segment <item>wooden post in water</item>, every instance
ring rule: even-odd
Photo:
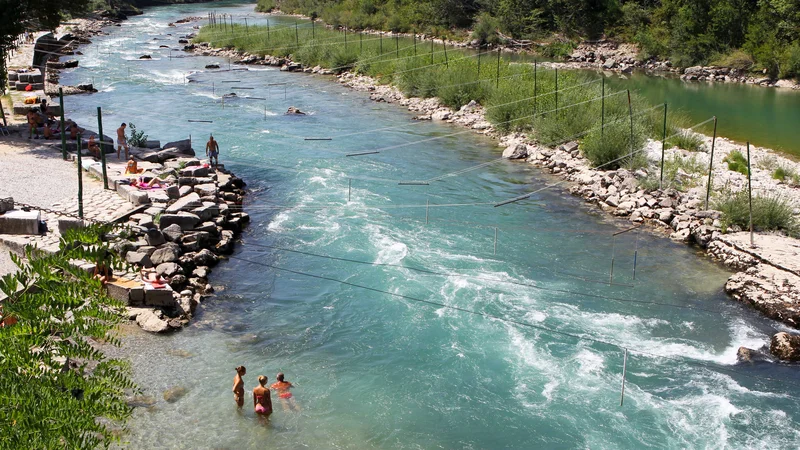
[[[709,206],[709,201],[710,193],[712,185],[712,178],[713,160],[715,147],[715,143],[717,130],[717,118],[718,117],[714,116],[714,126],[710,156],[708,177],[707,186],[707,193],[705,201],[705,209],[708,210]]]
[[[667,130],[666,126],[667,122],[667,103],[664,103],[663,129],[662,142],[661,163],[660,170],[660,174],[659,189],[663,189],[663,179],[665,156],[666,140],[667,134],[666,136]]]
[[[748,185],[749,207],[749,218],[750,240],[750,246],[754,248],[753,231],[752,194],[751,171],[750,146],[749,140],[747,143],[747,171]]]
[[[97,107],[97,114],[99,135],[98,144],[100,151],[104,189],[108,189],[107,169],[106,164],[106,155],[105,150],[103,146],[103,135],[102,116],[101,107]]]
[[[82,220],[84,216],[83,211],[83,194],[82,171],[82,140],[80,132],[77,136],[77,157],[78,179],[78,215]]]
[[[60,125],[62,145],[62,157],[65,161],[67,158],[66,141],[65,122],[64,109],[63,88],[59,87],[59,100],[61,112],[60,115]]]

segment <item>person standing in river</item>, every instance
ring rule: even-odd
[[[124,147],[126,160],[129,158],[129,147],[126,140],[125,133],[126,127],[126,123],[122,123],[120,127],[117,130],[117,155],[120,160],[120,153],[122,148]]]
[[[242,408],[244,403],[244,383],[242,378],[246,373],[246,368],[243,366],[239,366],[235,368],[236,374],[233,381],[233,386],[232,390],[234,395],[234,401],[236,402],[238,410]]]
[[[216,168],[218,164],[218,160],[219,148],[218,142],[213,138],[213,135],[210,135],[209,141],[207,142],[206,149],[206,154],[209,158],[209,162]]]
[[[268,416],[273,412],[270,389],[265,386],[268,380],[266,376],[262,375],[258,377],[259,386],[253,389],[253,401],[255,413],[261,416]]]

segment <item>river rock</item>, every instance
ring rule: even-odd
[[[176,274],[181,273],[182,269],[177,263],[173,262],[169,262],[160,264],[156,268],[156,272],[163,277],[169,278]]]
[[[151,267],[153,264],[147,253],[143,252],[128,252],[125,256],[125,260],[130,264],[138,265],[144,267]]]
[[[189,390],[182,386],[174,386],[164,391],[163,396],[164,400],[170,403],[174,403],[181,399]]]
[[[145,235],[145,239],[148,245],[158,247],[166,242],[164,236],[161,231],[157,230],[158,229],[150,228]]]
[[[156,333],[160,333],[168,331],[170,328],[168,322],[161,319],[159,314],[158,314],[153,310],[148,309],[140,312],[136,317],[137,324],[145,331]]]
[[[795,362],[800,361],[800,335],[796,335],[785,332],[779,332],[772,337],[770,345],[770,351],[773,355],[782,360]]]
[[[169,214],[174,214],[180,211],[188,211],[195,208],[202,206],[202,203],[198,194],[193,192],[185,196],[178,199],[171,205],[166,208],[166,212]],[[162,218],[163,221],[163,215]]]
[[[216,194],[217,190],[216,186],[210,183],[208,184],[199,184],[194,186],[194,191],[201,196],[212,196]]]
[[[165,238],[170,241],[178,241],[182,235],[183,231],[178,224],[172,224],[162,230],[162,232]]]
[[[159,226],[160,226],[162,230],[176,223],[183,230],[190,230],[201,220],[198,216],[193,214],[181,211],[179,214],[163,214],[160,218]]]
[[[165,191],[167,195],[170,199],[179,199],[181,196],[179,187],[174,185],[172,185],[167,187]]]
[[[161,265],[162,263],[178,261],[181,253],[180,249],[177,245],[173,244],[166,244],[158,249],[152,254],[150,258],[153,264]]]
[[[212,252],[207,249],[201,249],[193,258],[194,262],[199,266],[211,266],[215,265],[218,261],[218,257]]]
[[[768,361],[769,357],[763,352],[759,350],[752,349],[741,346],[737,351],[737,362],[742,363],[750,363],[764,361]]]
[[[528,148],[526,144],[522,143],[515,144],[517,145],[510,146],[503,151],[502,157],[510,159],[520,159],[528,157]]]

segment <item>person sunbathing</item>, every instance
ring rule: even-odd
[[[92,155],[95,159],[100,159],[100,148],[96,141],[95,140],[95,136],[91,135],[88,142],[87,146],[88,150]]]
[[[142,281],[150,284],[156,289],[160,288],[164,288],[166,284],[166,280],[159,275],[154,269],[143,269],[139,272],[142,278]]]

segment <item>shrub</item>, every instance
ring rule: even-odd
[[[665,160],[664,165],[664,174],[662,187],[667,188],[672,188],[682,192],[699,185],[703,175],[707,174],[707,168],[697,160],[694,155],[687,157],[683,157],[674,153],[671,158]],[[660,184],[660,167],[657,166],[651,171],[649,176],[640,181],[640,187],[648,191],[658,189]]]
[[[789,184],[796,185],[800,180],[800,176],[792,168],[788,167],[779,166],[773,171],[772,178],[783,181]]]
[[[129,145],[134,147],[145,148],[148,136],[149,135],[145,135],[143,131],[137,130],[136,126],[132,123],[130,123],[130,137],[128,140]]]
[[[703,140],[695,133],[689,130],[681,130],[670,139],[673,144],[678,147],[685,150],[696,152],[703,150]]]
[[[499,27],[499,23],[496,18],[487,13],[481,13],[478,17],[471,36],[473,40],[479,40],[479,45],[483,46],[487,44],[499,44],[501,41],[497,31]]]
[[[796,235],[798,231],[798,223],[793,213],[793,209],[789,203],[777,196],[754,195],[752,201],[753,212],[752,217],[754,229],[767,231],[774,230],[782,230],[791,235]],[[725,190],[713,204],[714,208],[722,212],[722,221],[723,229],[733,226],[737,226],[743,229],[748,229],[750,224],[749,201],[748,190],[743,190],[735,193]]]
[[[784,78],[788,78],[792,77],[796,78],[800,78],[800,44],[796,43],[788,48],[785,52],[781,66],[781,72],[780,76]]]
[[[576,46],[574,42],[567,40],[556,40],[548,44],[543,45],[538,48],[538,53],[544,57],[556,59],[566,59],[572,52]]]
[[[737,49],[727,54],[720,55],[711,62],[711,64],[717,66],[734,68],[735,69],[747,71],[755,64],[751,56],[745,52]]]
[[[594,166],[601,166],[605,170],[613,170],[621,167],[632,168],[643,167],[646,163],[646,159],[639,150],[643,149],[645,142],[644,132],[641,126],[635,125],[632,142],[629,124],[617,123],[606,127],[603,134],[598,130],[591,131],[581,143],[581,149],[585,157],[591,161]]]
[[[724,158],[722,162],[727,162],[729,170],[741,173],[747,176],[748,172],[748,165],[747,160],[741,152],[737,150],[733,150],[729,155]]]

